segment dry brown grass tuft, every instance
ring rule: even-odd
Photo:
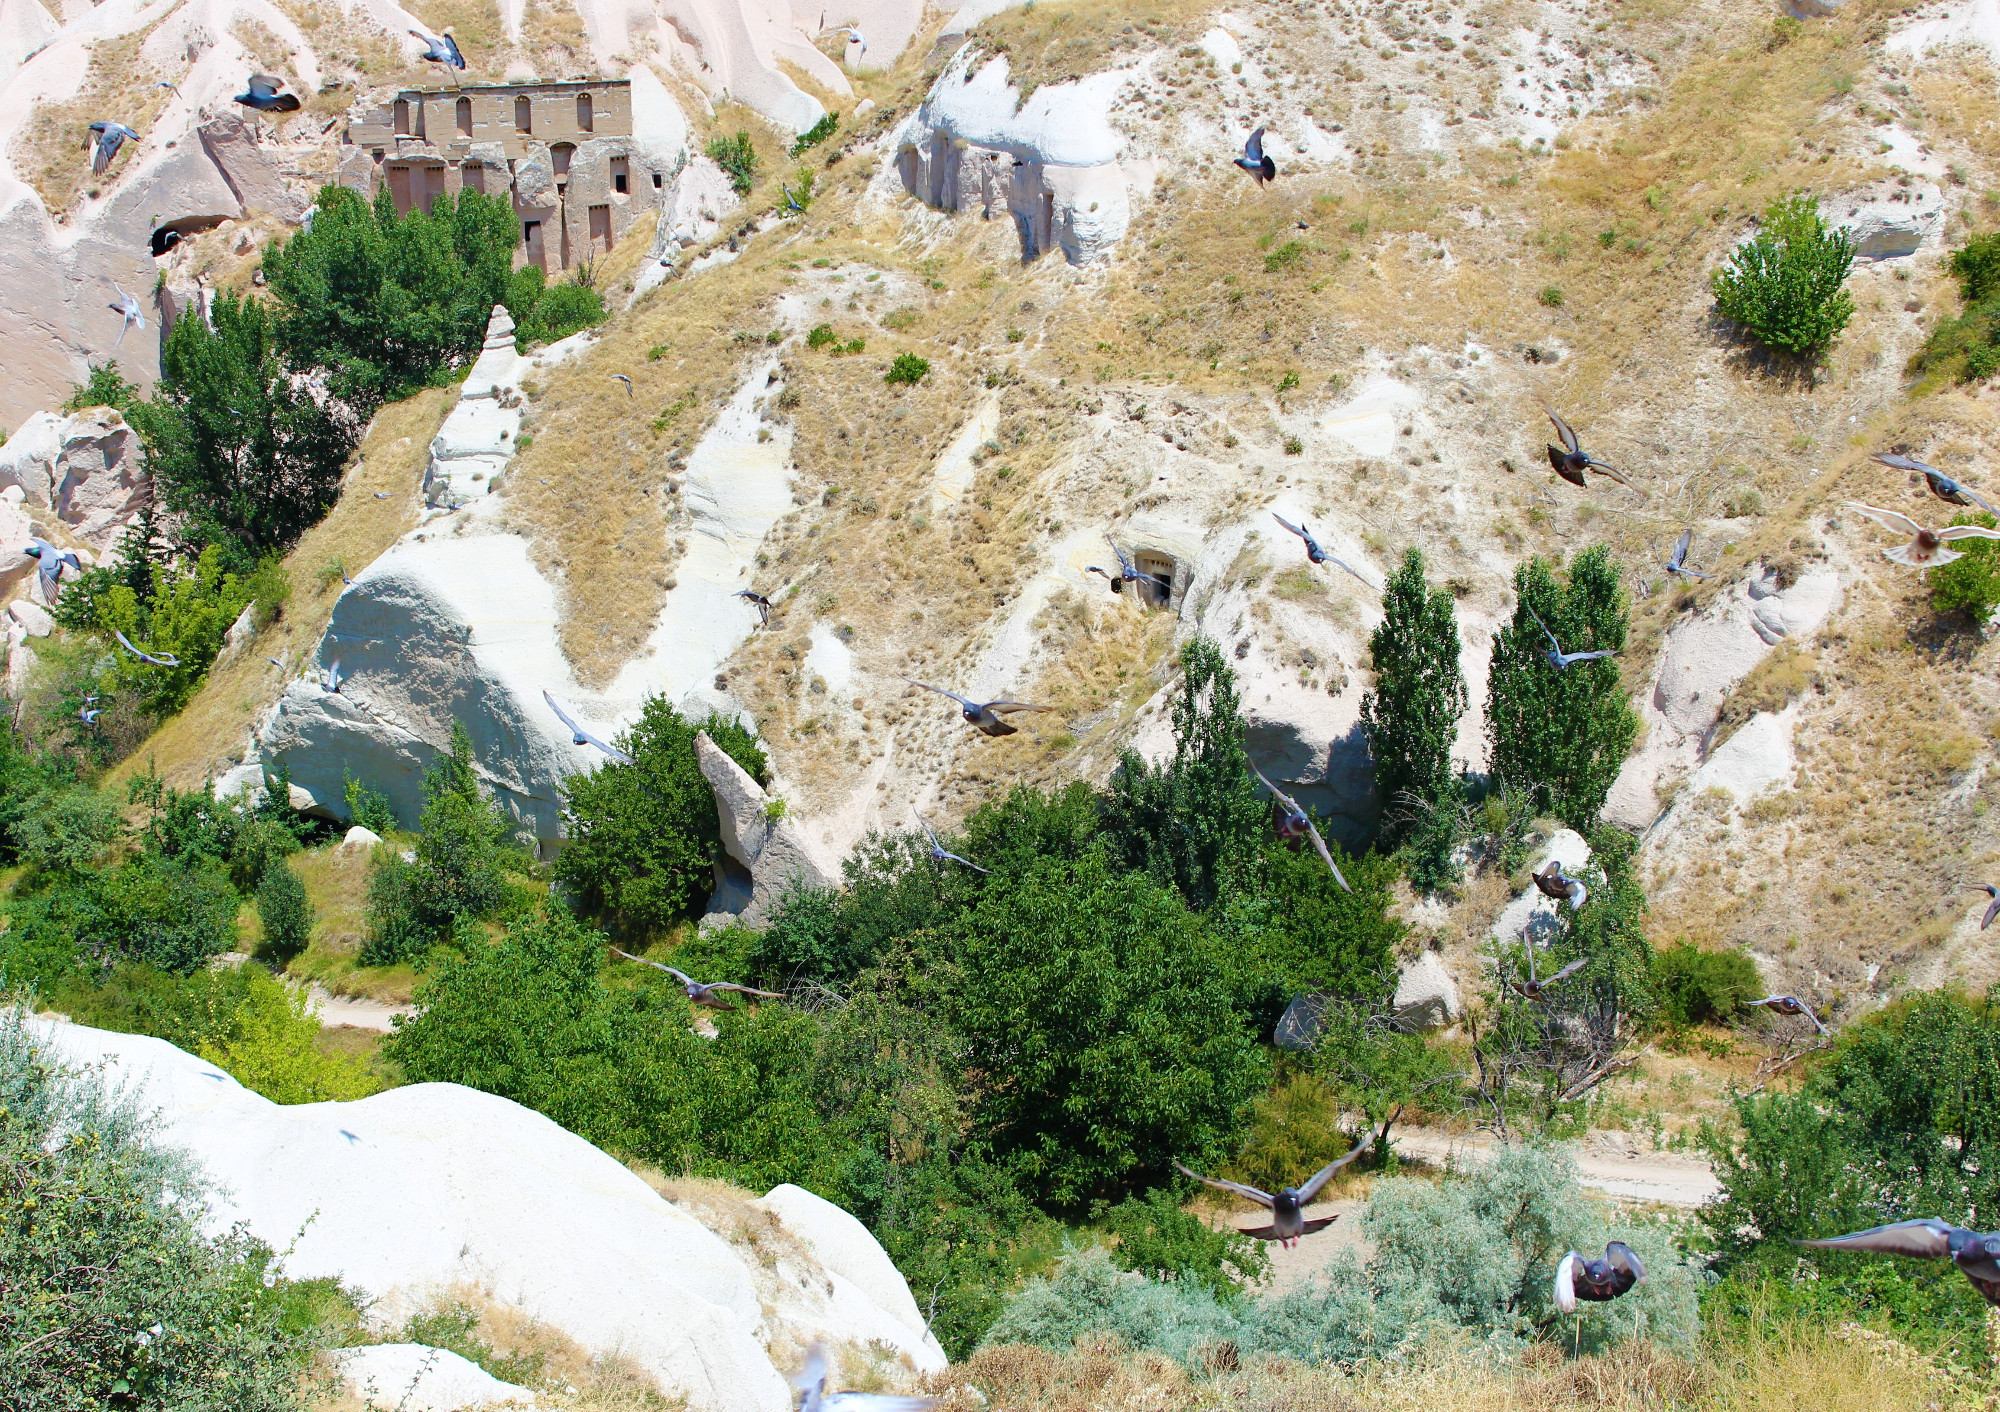
[[[1201,0],[1149,0],[1135,5],[1126,0],[1049,0],[1038,4],[1007,10],[978,24],[972,36],[981,49],[1007,55],[1010,79],[1024,101],[1040,86],[1059,83],[1116,66],[1156,48],[1171,48],[1192,42],[1206,28],[1214,8]]]

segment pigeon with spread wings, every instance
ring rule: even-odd
[[[1920,1218],[1879,1226],[1839,1237],[1793,1241],[1798,1245],[1814,1249],[1850,1250],[1929,1259],[1951,1258],[1970,1283],[1991,1305],[2000,1306],[2000,1233],[1978,1233],[1935,1218]]]
[[[579,746],[588,745],[593,746],[618,763],[630,765],[634,763],[633,757],[586,730],[560,706],[550,692],[544,689],[545,700],[562,723],[572,732],[572,743]]]
[[[1307,1220],[1302,1213],[1333,1176],[1372,1146],[1375,1137],[1372,1132],[1346,1154],[1329,1163],[1298,1187],[1285,1187],[1274,1195],[1241,1183],[1204,1176],[1177,1162],[1172,1164],[1185,1175],[1208,1186],[1244,1197],[1270,1209],[1273,1213],[1271,1223],[1260,1228],[1240,1229],[1237,1233],[1257,1239],[1277,1241],[1290,1248],[1303,1236],[1323,1229],[1333,1223],[1334,1217]]]
[[[1316,565],[1331,563],[1351,574],[1372,590],[1375,586],[1357,570],[1323,548],[1303,523],[1295,525],[1273,512],[1273,517],[1283,527],[1304,541],[1309,561]]]
[[[1543,871],[1530,876],[1541,894],[1558,901],[1568,901],[1572,912],[1579,910],[1586,900],[1588,894],[1586,885],[1580,880],[1567,876],[1559,860],[1550,859]]]
[[[1908,542],[1882,551],[1885,557],[1895,562],[1921,570],[1951,562],[1963,556],[1963,552],[1947,547],[1951,541],[1974,538],[2000,539],[2000,530],[1973,525],[1950,526],[1937,530],[1929,529],[1901,513],[1856,502],[1846,502],[1847,507],[1867,516],[1894,533],[1908,537]]]
[[[1112,592],[1121,592],[1125,583],[1149,582],[1170,593],[1172,585],[1158,576],[1140,571],[1133,560],[1107,533],[1104,537],[1116,556],[1119,564],[1119,571],[1116,577],[1097,565],[1086,566],[1086,572],[1095,573],[1108,579]]]
[[[765,991],[735,983],[720,982],[700,983],[674,967],[626,952],[614,946],[610,949],[622,957],[648,965],[673,975],[681,984],[689,1000],[695,1005],[716,1010],[729,1011],[738,1008],[724,1003],[720,997],[725,993],[739,993],[750,997],[768,999],[783,999],[783,993]]]
[[[1277,788],[1268,777],[1263,776],[1253,763],[1251,770],[1271,793],[1280,808],[1276,828],[1280,838],[1290,839],[1306,835],[1343,890],[1351,893],[1352,889],[1341,872],[1323,838],[1310,817],[1298,804],[1295,799]]]
[[[82,572],[81,560],[73,551],[63,550],[36,537],[23,552],[38,561],[38,576],[44,602],[52,607],[57,603],[62,589],[61,573],[64,567],[75,569],[78,573]]]
[[[180,665],[178,657],[170,653],[160,656],[150,654],[136,647],[119,630],[113,629],[114,636],[120,644],[137,657],[149,663],[174,669]]]
[[[913,686],[947,696],[961,705],[963,719],[989,737],[999,737],[1016,733],[1018,728],[1007,722],[1003,716],[1019,712],[1047,712],[1056,709],[1048,706],[1000,700],[980,704],[954,692],[902,677],[906,682]]]
[[[1980,885],[1992,900],[1983,915],[1980,925],[1982,931],[1987,929],[2000,914],[2000,888],[1990,884]]]
[[[114,348],[122,344],[122,338],[135,326],[143,332],[147,326],[143,311],[136,297],[124,291],[114,282],[113,287],[119,298],[107,306],[113,311],[120,314],[123,320],[120,332],[114,343]]]
[[[301,100],[293,94],[282,94],[277,91],[285,85],[285,80],[279,77],[262,74],[252,74],[248,79],[245,92],[234,97],[234,102],[261,112],[273,112],[286,113],[296,111],[301,107]]]
[[[747,589],[737,591],[733,596],[745,599],[755,607],[760,617],[760,626],[768,624],[773,606],[769,598],[752,590]]]
[[[88,130],[95,135],[91,140],[93,174],[107,170],[125,141],[138,141],[139,133],[127,126],[112,119],[90,123]]]
[[[1775,994],[1760,999],[1745,1002],[1748,1007],[1766,1007],[1777,1013],[1791,1017],[1803,1016],[1812,1022],[1819,1034],[1824,1035],[1828,1032],[1826,1027],[1808,1005],[1795,996],[1784,994]]]
[[[1515,989],[1526,999],[1539,1002],[1547,990],[1562,982],[1581,969],[1588,963],[1588,958],[1580,958],[1569,963],[1547,978],[1537,979],[1532,973],[1526,979],[1516,979],[1513,983]],[[1532,963],[1532,948],[1530,954]]]
[[[1244,146],[1243,155],[1233,160],[1234,164],[1255,177],[1260,186],[1274,179],[1277,174],[1276,162],[1264,152],[1263,140],[1266,129],[1260,126],[1251,133]]]
[[[1565,653],[1554,635],[1533,610],[1528,608],[1530,615],[1548,638],[1550,649],[1545,655],[1554,668],[1562,669],[1576,662],[1615,657],[1617,652],[1611,649]]]
[[[1919,473],[1924,477],[1928,489],[1938,498],[1951,504],[1961,506],[1977,505],[1980,509],[2000,520],[2000,512],[1969,487],[1933,467],[1910,456],[1893,452],[1871,452],[1871,459],[1887,467]]]
[[[973,863],[969,860],[945,850],[938,836],[912,804],[912,811],[928,839],[930,855],[933,860],[940,863],[948,861],[959,863],[981,874],[990,875],[991,871]]]
[[[1650,497],[1621,470],[1584,452],[1574,429],[1543,400],[1542,407],[1556,429],[1561,445],[1547,445],[1550,465],[1561,478],[1580,488],[1586,488],[1585,468],[1599,470],[1646,499]]]
[[[1577,1301],[1604,1302],[1620,1297],[1648,1279],[1647,1272],[1636,1254],[1624,1242],[1611,1241],[1602,1260],[1588,1259],[1571,1249],[1558,1264],[1554,1280],[1554,1303],[1564,1314],[1575,1313]]]
[[[1677,540],[1673,552],[1664,567],[1668,574],[1706,580],[1710,578],[1710,574],[1698,572],[1686,566],[1686,558],[1692,544],[1693,534],[1692,529],[1684,529]]]

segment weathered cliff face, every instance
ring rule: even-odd
[[[82,543],[100,557],[112,553],[125,528],[151,498],[151,483],[144,470],[144,455],[136,433],[113,407],[97,407],[71,415],[39,413],[27,420],[0,449],[0,490],[19,486],[21,507],[28,515],[42,517],[52,535]],[[17,546],[0,538],[9,550]]]

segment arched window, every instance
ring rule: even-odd
[[[532,101],[524,95],[515,99],[515,124],[517,132],[525,134],[532,132]]]
[[[397,135],[408,135],[410,131],[410,106],[407,100],[398,99],[394,104],[393,115],[393,132]]]
[[[589,93],[584,93],[577,96],[577,127],[580,132],[588,133],[594,131],[594,119],[592,99]]]
[[[472,108],[471,100],[466,97],[457,98],[455,111],[457,132],[461,137],[470,138],[473,131]]]
[[[560,179],[566,178],[569,172],[571,159],[575,149],[571,143],[557,143],[550,148],[555,176]]]

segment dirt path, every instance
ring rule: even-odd
[[[310,1000],[318,1006],[320,1023],[323,1029],[350,1027],[388,1033],[393,1031],[393,1019],[397,1016],[409,1016],[415,1013],[414,1006],[394,1005],[358,997],[336,996],[315,982],[309,989]]]

